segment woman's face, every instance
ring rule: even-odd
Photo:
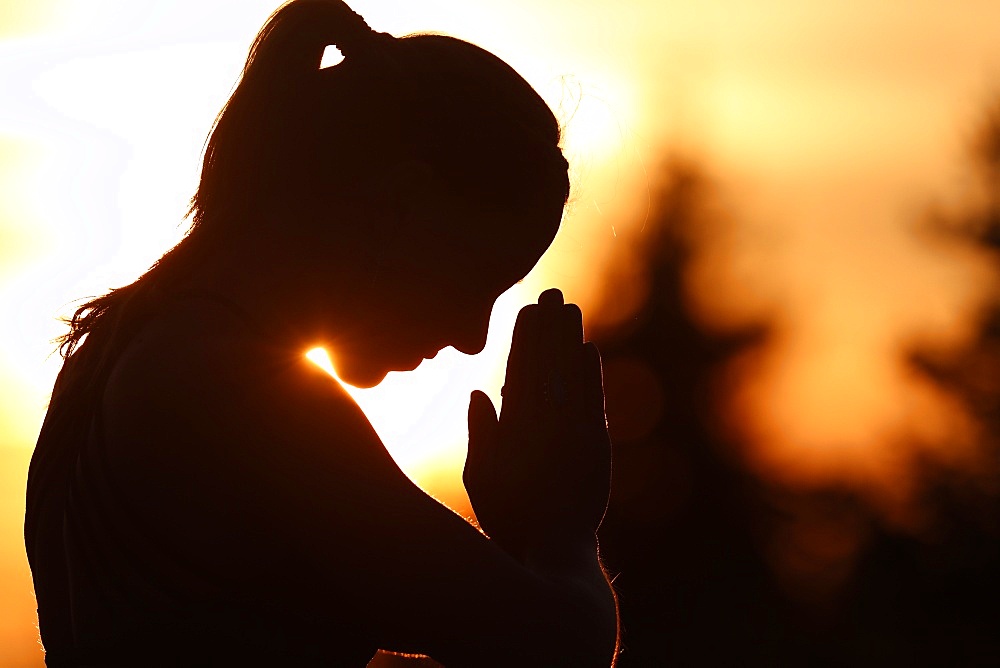
[[[479,353],[485,345],[491,312],[496,299],[531,270],[550,243],[558,226],[560,212],[526,221],[479,213],[463,216],[461,220],[445,225],[401,225],[382,246],[369,275],[360,279],[371,284],[358,286],[359,300],[351,317],[355,326],[332,347],[339,376],[347,382],[362,387],[376,385],[390,371],[411,370],[449,345],[466,354]]]

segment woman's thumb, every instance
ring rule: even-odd
[[[468,415],[469,435],[470,442],[480,442],[484,440],[491,440],[498,426],[498,420],[494,406],[491,400],[484,392],[477,390],[471,393]]]
[[[496,440],[496,436],[498,429],[498,420],[493,403],[485,393],[477,390],[471,393],[468,415],[469,445],[466,467],[473,466],[490,458],[490,453]]]

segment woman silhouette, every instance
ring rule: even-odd
[[[534,266],[555,235],[569,189],[554,116],[529,85],[497,57],[458,39],[423,34],[399,39],[375,32],[338,0],[293,0],[272,15],[253,45],[241,81],[215,124],[206,151],[189,234],[137,281],[82,305],[61,344],[65,360],[31,464],[25,532],[48,666],[364,666],[378,648],[429,655],[450,666],[608,666],[614,659],[617,631],[615,601],[598,559],[595,534],[608,499],[610,463],[599,356],[583,339],[580,312],[552,289],[518,316],[500,419],[485,394],[471,396],[465,482],[485,535],[420,491],[397,468],[361,411],[343,390],[302,357],[315,344],[332,350],[340,376],[359,386],[376,384],[388,371],[411,369],[447,345],[471,355],[483,349],[493,301]],[[332,43],[346,56],[342,64],[321,70],[322,51]]]

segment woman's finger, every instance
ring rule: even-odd
[[[538,304],[544,307],[558,307],[564,305],[564,296],[558,288],[550,288],[541,293],[538,299]]]
[[[581,380],[579,370],[583,339],[582,316],[579,308],[574,304],[565,304],[551,310],[546,333],[549,352],[547,361],[547,399],[557,408],[573,405],[578,401],[579,387]]]
[[[583,382],[584,398],[587,414],[592,419],[606,426],[605,403],[605,397],[603,385],[603,373],[600,353],[596,345],[592,342],[588,342],[583,345]]]
[[[503,392],[505,412],[537,404],[542,400],[540,379],[542,351],[541,331],[543,327],[544,313],[539,305],[528,305],[521,309],[517,318],[514,329],[510,354],[509,353]]]

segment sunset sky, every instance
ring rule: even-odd
[[[503,57],[538,89],[563,122],[575,188],[562,231],[537,270],[498,301],[487,351],[472,359],[448,350],[410,374],[393,374],[379,387],[354,394],[405,471],[440,498],[459,506],[468,392],[481,387],[496,400],[516,309],[553,284],[586,310],[604,295],[630,286],[603,285],[601,268],[628,260],[628,243],[640,238],[660,167],[671,154],[698,160],[712,176],[739,225],[735,233],[707,242],[688,278],[691,306],[704,327],[721,331],[768,314],[777,323],[775,343],[743,364],[744,382],[733,405],[756,470],[795,482],[845,477],[876,485],[895,471],[870,446],[908,428],[928,433],[961,430],[964,423],[944,399],[910,375],[894,355],[909,341],[955,346],[971,334],[971,316],[997,284],[996,267],[968,249],[932,243],[915,230],[930,204],[955,207],[972,191],[965,153],[985,103],[1000,93],[1000,2],[946,0],[809,2],[790,0],[669,1],[467,0],[356,1],[352,6],[376,29],[398,35],[429,30],[463,37]],[[251,40],[277,3],[269,1],[0,0],[0,307],[7,315],[0,331],[0,665],[39,667],[30,584],[20,534],[26,466],[59,363],[51,344],[74,300],[130,281],[180,238],[206,135],[238,76]]]

